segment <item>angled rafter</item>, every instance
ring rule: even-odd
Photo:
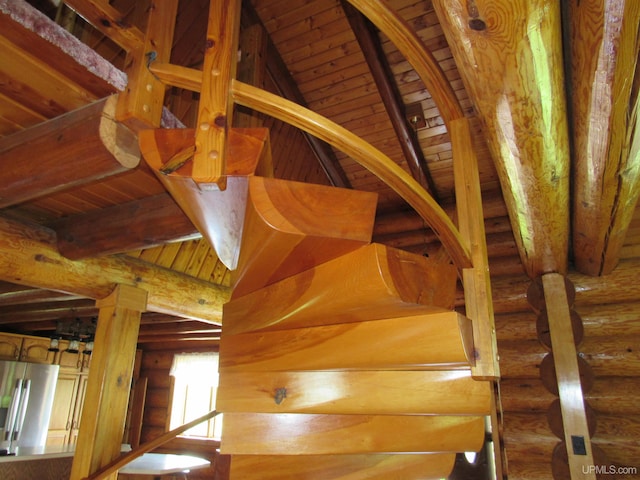
[[[120,12],[110,5],[109,2],[99,1],[66,0],[65,3],[80,14],[84,18],[88,20],[92,25],[124,49],[130,51],[140,48],[144,42],[144,34],[135,26],[124,23]]]
[[[388,114],[410,170],[414,178],[437,200],[435,185],[429,171],[415,132],[409,127],[405,115],[401,97],[392,81],[393,76],[381,46],[379,38],[375,32],[372,23],[345,0],[341,3],[361,48]]]
[[[466,87],[486,128],[488,143],[493,154],[522,261],[528,274],[533,277],[549,271],[565,272],[568,266],[569,212],[569,146],[564,95],[564,85],[560,30],[560,4],[537,0],[502,0],[494,2],[477,2],[475,12],[467,8],[468,2],[461,0],[438,0],[433,3]]]
[[[599,1],[568,1],[567,26],[570,42],[570,88],[574,135],[575,181],[573,204],[573,249],[576,268],[583,273],[591,275],[609,274],[617,264],[640,193],[640,129],[638,123],[640,100],[638,93],[637,68],[640,45],[638,30],[640,19],[640,3],[632,0],[618,2],[608,2],[606,7]]]

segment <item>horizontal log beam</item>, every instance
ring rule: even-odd
[[[502,437],[507,454],[508,462],[510,465],[512,459],[525,459],[532,462],[550,464],[554,447],[560,440],[552,432],[548,424],[547,418],[545,413],[515,413],[509,412],[504,415]]]
[[[55,246],[55,236],[50,229],[23,224],[4,218],[0,218],[0,279],[39,288],[60,291],[95,299],[103,298],[111,293],[116,284],[135,285],[148,291],[148,310],[206,321],[221,322],[223,304],[228,301],[230,293],[228,288],[203,281],[128,257],[103,257],[78,261],[67,260],[58,253]]]
[[[628,336],[596,337],[585,337],[579,348],[580,359],[588,363],[596,377],[601,376],[633,377],[640,376],[640,353],[635,347],[640,341],[640,337],[636,335]],[[537,378],[540,374],[540,365],[548,352],[537,339],[518,341],[499,341],[499,348],[502,367],[504,365],[503,378]]]
[[[205,332],[203,333],[178,333],[171,335],[164,335],[160,336],[153,334],[148,334],[140,335],[138,339],[138,343],[143,344],[156,344],[160,345],[160,348],[177,350],[185,348],[185,342],[191,342],[200,345],[206,343],[208,349],[214,349],[219,343],[221,334],[213,332]]]
[[[82,214],[62,218],[49,225],[56,233],[58,249],[63,256],[72,260],[126,252],[153,247],[166,243],[201,238],[201,235],[193,224],[171,197],[165,193],[123,204]]]
[[[43,302],[77,300],[83,298],[79,296],[75,296],[64,293],[41,289],[15,284],[4,282],[0,282],[0,306],[34,304],[39,304]]]
[[[580,313],[586,313],[585,307],[592,305],[601,305],[632,302],[637,302],[640,297],[640,284],[637,280],[637,273],[640,266],[640,258],[635,257],[621,261],[611,274],[604,277],[595,277],[573,272],[567,276],[573,284],[578,293],[574,308]],[[497,313],[532,312],[526,296],[531,280],[524,276],[511,276],[493,279],[492,286],[494,293],[494,311]]]
[[[601,414],[620,415],[640,415],[640,404],[635,400],[640,393],[637,380],[633,377],[596,377],[590,390],[585,393],[585,399],[592,408],[598,412],[598,419]],[[557,398],[545,388],[541,379],[503,379],[500,384],[501,395],[503,411],[510,412],[531,413],[535,412],[546,414],[551,403]]]
[[[89,298],[77,298],[75,299],[71,296],[69,300],[62,301],[46,302],[13,306],[8,306],[0,310],[0,324],[12,324],[27,323],[35,321],[52,320],[63,318],[69,318],[93,316],[97,316],[97,309],[95,305],[95,301]]]
[[[507,378],[500,381],[500,394],[502,409],[505,415],[512,413],[531,413],[546,414],[551,403],[558,398],[546,389],[540,378],[530,378],[526,379],[514,378]]]
[[[0,179],[0,208],[54,193],[130,170],[139,164],[140,156],[135,133],[114,120],[116,96],[111,96],[65,115],[0,139],[0,169],[3,173]]]

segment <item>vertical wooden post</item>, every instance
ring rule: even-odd
[[[94,351],[88,380],[77,445],[70,480],[81,480],[110,462],[119,455],[124,431],[128,401],[134,365],[141,313],[146,309],[147,291],[128,285],[118,285],[111,295],[96,302],[99,312]],[[117,474],[109,478],[116,479]]]
[[[164,98],[165,86],[149,69],[149,65],[154,62],[169,63],[173,40],[178,0],[164,0],[160,2],[154,2],[149,17],[144,43],[132,51],[128,52],[127,67],[128,82],[126,90],[119,97],[119,102],[116,114],[118,120],[125,123],[135,129],[154,127],[160,126]]]
[[[450,122],[449,129],[452,145],[456,200],[459,229],[462,237],[468,241],[472,260],[473,268],[463,270],[463,282],[465,297],[466,316],[472,320],[476,361],[472,369],[473,377],[480,379],[499,379],[499,370],[494,316],[491,291],[481,194],[477,159],[473,148],[468,120],[463,117]]]
[[[241,54],[238,66],[237,77],[239,81],[264,89],[266,72],[267,40],[267,33],[262,25],[255,24],[245,29],[244,29],[240,36],[240,50]],[[243,128],[252,127],[261,127],[264,123],[260,117],[258,112],[252,112],[245,109],[245,111],[240,110],[235,112],[234,126]]]
[[[475,379],[498,380],[500,375],[499,369],[495,325],[484,222],[477,158],[473,147],[468,119],[462,116],[449,122],[449,132],[452,144],[456,203],[459,229],[462,237],[468,241],[473,268],[462,270],[462,279],[464,288],[466,316],[472,320],[476,364],[472,366],[472,374]],[[491,424],[494,435],[494,459],[497,478],[502,478],[503,454],[498,436],[499,427],[498,412],[501,408],[498,397],[494,390],[492,398]]]
[[[571,480],[595,480],[596,476],[592,468],[594,464],[592,451],[586,416],[584,400],[581,384],[570,314],[570,306],[566,294],[564,276],[558,273],[549,273],[542,276],[542,281],[550,332],[551,342],[558,387]]]
[[[209,184],[208,188],[225,188],[225,156],[227,133],[232,124],[233,102],[231,98],[231,81],[235,76],[237,65],[237,56],[241,6],[241,0],[211,0],[210,2],[201,91],[198,113],[198,127],[196,133],[196,150],[193,163],[192,177],[196,182]]]

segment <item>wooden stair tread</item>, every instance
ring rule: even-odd
[[[388,318],[451,310],[454,304],[457,273],[455,267],[447,263],[378,244],[369,244],[340,257],[239,298],[234,298],[223,307],[223,332],[228,335],[247,331],[270,330]]]
[[[434,453],[479,451],[484,441],[484,417],[478,416],[373,415],[330,415],[296,414],[230,413],[225,413],[224,430],[220,451],[224,454],[288,455],[295,454],[329,454],[339,452],[343,454],[401,452],[409,453]]]
[[[235,455],[231,456],[230,480],[281,480],[289,478],[300,480],[388,480],[393,478],[407,480],[423,480],[427,478],[446,478],[454,467],[455,454],[447,453],[445,454],[415,454],[411,455],[397,454],[328,455],[284,455],[276,456],[254,455]]]
[[[449,371],[343,371],[227,372],[221,375],[216,404],[218,409],[225,412],[294,413],[361,414],[416,414],[449,415],[489,415],[491,406],[491,383],[474,380],[468,370]]]
[[[357,369],[430,369],[469,368],[473,363],[473,346],[471,321],[458,313],[451,311],[380,320],[302,328],[297,329],[228,335],[223,332],[220,344],[220,372],[235,371],[336,370]],[[373,348],[381,344],[385,348]]]
[[[271,161],[268,130],[260,128],[230,129],[228,137],[226,190],[220,191],[216,184],[198,184],[191,178],[193,165],[191,160],[195,146],[195,129],[156,129],[144,130],[139,133],[140,150],[146,161],[191,221],[205,238],[211,243],[221,261],[230,269],[236,268],[242,236],[249,178],[256,173],[269,173]]]
[[[238,267],[232,274],[233,297],[236,298],[341,256],[370,242],[375,218],[376,195],[372,193],[270,178],[253,177],[250,182],[248,204]]]

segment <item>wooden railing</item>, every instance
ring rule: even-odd
[[[497,379],[499,374],[479,177],[468,121],[438,63],[407,24],[382,1],[349,0],[351,4],[372,21],[396,46],[405,56],[429,90],[446,124],[452,143],[458,224],[457,228],[436,202],[415,180],[384,154],[352,133],[323,117],[294,103],[233,79],[233,68],[204,61],[213,76],[226,75],[230,77],[223,83],[229,87],[224,91],[211,87],[211,74],[203,81],[203,72],[167,63],[173,30],[171,21],[175,15],[176,0],[159,3],[168,6],[156,9],[150,14],[149,25],[143,39],[138,35],[117,34],[117,22],[94,22],[95,26],[130,52],[134,60],[129,70],[129,91],[121,103],[118,118],[140,125],[159,125],[159,110],[154,107],[162,104],[165,84],[198,91],[207,91],[200,99],[199,113],[217,111],[212,106],[226,104],[229,94],[234,102],[266,113],[317,136],[346,153],[385,182],[412,206],[439,237],[452,260],[461,271],[464,286],[467,315],[473,322],[476,363],[472,370],[476,378]],[[102,18],[95,12],[103,8],[106,19],[113,13],[106,2],[74,0],[73,5],[84,18]],[[213,42],[218,45],[237,45],[236,28],[216,28],[215,21],[230,21],[210,18],[208,36],[218,34],[223,43]],[[206,153],[207,160],[216,164],[207,168],[207,176],[217,183],[215,172],[224,172],[224,151],[221,147]],[[210,117],[198,124],[200,130],[218,129],[224,137],[215,139],[216,145],[223,145],[227,126],[232,123],[229,112],[223,126]],[[155,62],[148,65],[145,46],[152,46],[158,50]],[[229,5],[237,4],[237,0],[229,0]]]
[[[84,479],[85,480],[99,480],[104,479],[113,474],[140,456],[153,450],[166,443],[193,427],[218,415],[220,413],[215,410],[193,420],[183,425],[163,434],[158,437],[143,444],[121,456]]]
[[[467,314],[474,322],[474,337],[478,356],[474,373],[479,378],[498,378],[499,374],[481,197],[477,164],[468,123],[453,91],[438,63],[410,27],[384,2],[370,2],[363,0],[349,0],[351,4],[372,21],[405,56],[430,91],[448,129],[452,144],[458,224],[458,229],[431,196],[409,175],[381,152],[355,135],[325,118],[292,102],[234,80],[224,82],[228,91],[212,90],[209,75],[204,83],[202,71],[169,64],[168,60],[173,28],[171,23],[177,7],[173,0],[150,12],[148,29],[144,35],[119,33],[117,22],[95,22],[96,27],[132,54],[134,60],[127,71],[129,78],[129,92],[120,103],[118,117],[124,120],[133,120],[133,124],[146,123],[150,126],[159,124],[159,111],[154,106],[161,105],[166,84],[201,92],[204,84],[210,94],[201,96],[199,111],[221,111],[212,108],[216,103],[228,101],[229,94],[234,102],[259,110],[319,137],[346,153],[385,182],[410,204],[439,237],[452,260],[462,272]],[[112,18],[112,8],[104,2],[74,0],[71,4],[85,19]],[[211,19],[207,36],[218,35],[232,47],[238,39],[221,37],[237,35],[235,27],[220,33],[215,19]],[[208,65],[216,78],[222,75],[232,76],[234,72],[224,65]],[[224,155],[210,154],[206,160],[218,164],[208,172],[224,169]],[[149,65],[145,46],[156,52],[156,60]],[[235,13],[236,0],[229,0],[230,11]],[[208,128],[218,129],[214,121],[206,121]],[[231,118],[228,112],[225,124],[230,126]],[[224,149],[215,149],[219,154]],[[224,136],[226,126],[221,129]]]

